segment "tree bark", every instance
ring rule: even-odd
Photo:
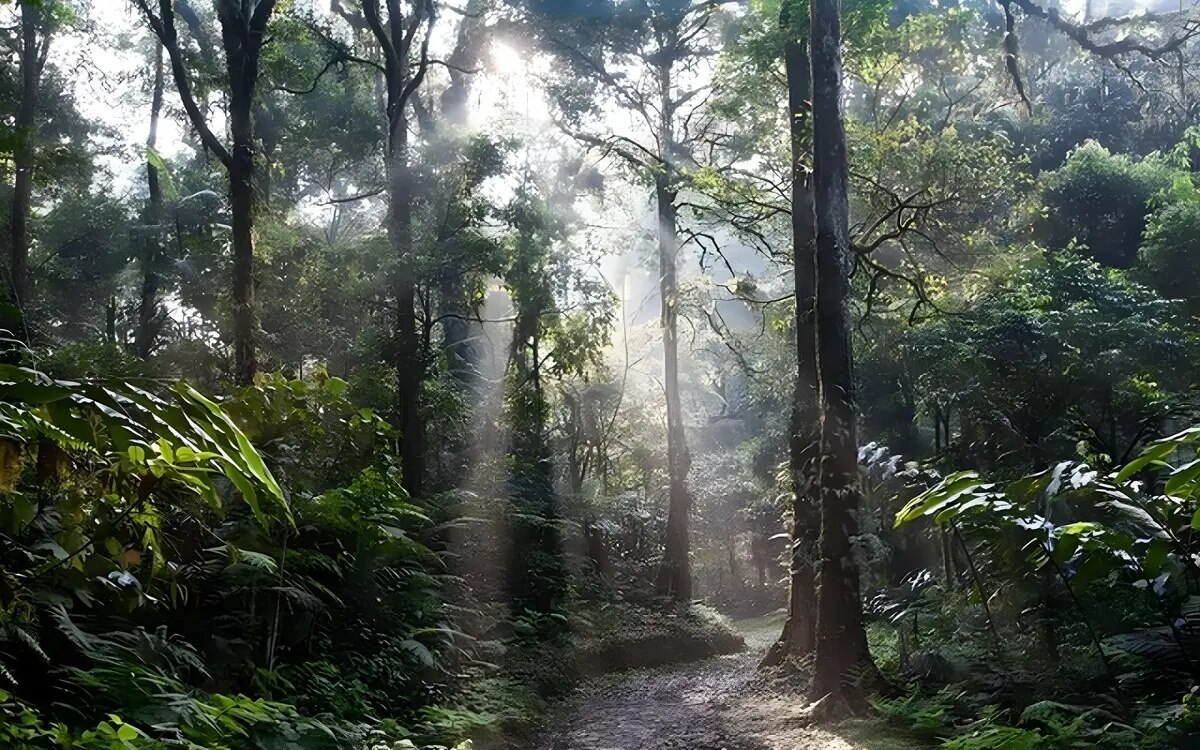
[[[138,312],[138,322],[134,337],[135,354],[142,359],[147,359],[153,352],[160,328],[161,312],[159,301],[160,284],[159,265],[161,261],[161,228],[164,214],[162,188],[155,160],[148,154],[156,148],[157,136],[164,96],[164,66],[161,45],[156,42],[156,59],[155,74],[152,92],[149,130],[146,145],[148,153],[146,162],[148,198],[144,221],[148,235],[143,260],[143,277]]]
[[[818,483],[821,517],[819,595],[813,691],[816,696],[834,696],[833,706],[844,701],[853,709],[864,703],[863,680],[876,678],[862,621],[858,568],[852,553],[852,542],[857,533],[857,513],[860,497],[857,466],[857,443],[849,298],[849,274],[852,266],[848,232],[848,177],[842,103],[841,36],[838,0],[812,0],[810,34],[813,93],[814,201],[816,218],[818,367],[821,404],[821,460]]]
[[[487,46],[487,30],[485,16],[486,4],[481,0],[469,0],[457,31],[455,45],[447,60],[447,72],[451,84],[441,93],[440,102],[443,117],[451,124],[458,127],[466,126],[470,116],[469,101],[472,87],[473,69],[479,65]]]
[[[424,425],[420,409],[420,391],[424,376],[424,360],[417,324],[417,276],[412,226],[414,189],[409,150],[409,102],[424,78],[428,63],[428,47],[434,8],[428,0],[417,0],[410,15],[405,17],[400,0],[387,0],[387,19],[382,18],[378,0],[363,0],[364,19],[382,50],[385,62],[384,85],[386,92],[385,112],[388,128],[385,155],[389,206],[387,232],[396,263],[391,280],[395,309],[393,337],[393,363],[397,376],[397,398],[395,422],[401,437],[400,454],[403,486],[412,497],[421,495],[424,473]],[[414,70],[410,59],[417,30],[423,22],[427,24],[418,67]]]
[[[657,137],[660,160],[655,178],[655,198],[657,213],[657,239],[660,270],[660,324],[663,331],[664,383],[667,422],[668,474],[668,515],[664,544],[664,557],[658,574],[657,589],[659,594],[681,600],[691,599],[689,520],[691,499],[687,482],[690,460],[683,420],[678,371],[678,231],[676,191],[671,161],[676,148],[673,127],[676,102],[672,94],[672,59],[665,55],[658,67],[659,130]]]
[[[466,127],[470,117],[469,103],[473,80],[471,70],[477,66],[486,47],[486,28],[483,1],[473,0],[467,4],[466,13],[459,23],[455,45],[447,61],[450,83],[440,96],[441,114],[446,123],[458,128]],[[447,269],[440,280],[439,293],[442,316],[443,346],[450,374],[461,384],[469,384],[476,365],[466,317],[471,311],[466,303],[466,274],[458,269]],[[450,218],[456,211],[457,196],[452,196],[447,206],[446,235],[454,232],[456,227],[451,226]],[[439,235],[439,245],[450,239]]]
[[[266,29],[277,0],[260,0],[256,3],[238,3],[231,0],[220,0],[217,5],[229,87],[228,119],[232,148],[228,149],[212,131],[194,95],[175,23],[177,4],[171,0],[159,0],[157,15],[147,0],[134,1],[159,39],[170,60],[172,75],[183,107],[204,148],[220,161],[228,173],[231,219],[234,375],[239,385],[251,384],[257,369],[255,333],[257,327],[254,287],[253,226],[256,205],[255,166],[255,139],[252,109],[259,71],[260,52],[265,41]],[[179,15],[186,16],[191,10],[186,3],[178,3]],[[197,39],[204,50],[206,35],[197,32]]]
[[[30,286],[28,276],[28,263],[30,243],[28,223],[31,208],[36,136],[36,117],[40,83],[49,41],[45,34],[39,47],[40,6],[24,1],[21,7],[20,25],[21,43],[20,61],[21,91],[14,123],[17,135],[17,145],[14,155],[14,185],[11,204],[9,249],[11,295],[12,311],[4,317],[9,319],[6,326],[14,337],[28,343],[29,337],[25,309],[30,301]]]
[[[664,366],[664,385],[667,417],[668,491],[669,502],[663,561],[658,574],[657,587],[659,594],[681,600],[690,599],[692,594],[690,568],[689,518],[691,499],[687,483],[690,459],[684,430],[678,373],[678,342],[677,221],[674,190],[669,181],[671,177],[665,172],[656,178],[656,196],[658,220],[658,245],[660,269],[661,325],[663,332]]]
[[[419,412],[419,394],[423,374],[416,320],[416,278],[413,265],[412,206],[412,188],[408,156],[407,117],[393,114],[394,127],[388,156],[389,217],[388,236],[397,261],[393,279],[393,291],[396,307],[394,338],[394,362],[398,385],[397,419],[401,437],[401,466],[404,485],[410,495],[417,496],[421,493],[424,465],[424,431]]]
[[[788,90],[788,112],[791,143],[792,177],[791,195],[797,372],[793,390],[789,448],[789,462],[793,494],[788,613],[780,640],[765,663],[780,662],[787,653],[808,654],[815,648],[816,628],[816,564],[820,525],[815,477],[816,463],[820,443],[817,363],[815,221],[812,190],[806,166],[811,75],[806,42],[794,39],[785,42],[784,59]],[[789,19],[781,18],[781,22],[790,26]]]
[[[229,1],[219,5],[223,44],[230,81],[229,123],[232,145],[229,169],[232,236],[232,256],[233,338],[235,361],[235,380],[240,385],[252,384],[257,367],[255,340],[256,320],[253,239],[254,215],[257,204],[256,186],[254,182],[255,160],[255,139],[252,109],[257,80],[261,37],[256,40],[248,38],[245,21]]]

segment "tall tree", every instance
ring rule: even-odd
[[[159,266],[161,262],[162,234],[160,230],[164,217],[163,191],[159,172],[160,162],[156,152],[158,132],[164,97],[164,68],[163,51],[161,46],[156,40],[155,45],[155,67],[151,95],[151,106],[146,148],[146,171],[148,199],[144,214],[145,235],[142,262],[142,282],[138,308],[137,325],[134,334],[134,348],[137,355],[145,360],[153,351],[161,328],[162,312],[160,301],[160,281]]]
[[[276,0],[261,0],[243,3],[232,0],[218,0],[216,6],[221,32],[228,100],[229,149],[214,133],[194,94],[176,24],[177,7],[173,0],[159,0],[157,14],[146,0],[135,1],[169,57],[173,78],[184,109],[204,148],[216,157],[228,174],[231,216],[233,331],[235,380],[242,385],[252,383],[257,367],[255,336],[257,326],[254,267],[254,215],[258,200],[255,182],[256,152],[255,124],[253,115],[261,52],[266,39],[267,26],[275,9]],[[184,3],[179,16],[194,13]],[[202,33],[196,40],[202,46],[207,43]],[[185,18],[190,27],[198,25]]]
[[[28,268],[30,244],[29,221],[32,200],[36,139],[36,121],[40,84],[45,67],[50,44],[50,37],[45,21],[47,10],[43,3],[20,2],[19,43],[20,93],[14,121],[16,145],[13,157],[14,180],[11,204],[9,242],[10,297],[12,308],[7,326],[16,337],[28,340],[28,331],[22,308],[29,303],[30,290]]]
[[[387,0],[386,14],[382,14],[379,0],[362,0],[363,15],[383,57],[384,112],[387,122],[384,153],[388,212],[387,232],[394,263],[391,282],[395,320],[393,334],[393,364],[397,377],[397,397],[396,420],[401,437],[401,465],[405,489],[413,496],[421,494],[424,471],[424,426],[420,408],[420,392],[424,376],[425,364],[417,323],[418,267],[413,227],[415,188],[410,149],[410,118],[414,95],[424,79],[429,66],[429,46],[435,14],[432,0],[414,0],[410,8],[405,8],[402,0]]]
[[[664,372],[663,385],[667,426],[669,508],[662,561],[657,578],[658,592],[679,599],[691,598],[689,515],[692,502],[687,480],[690,464],[679,385],[679,308],[678,258],[682,245],[678,197],[685,167],[695,165],[690,154],[711,123],[704,111],[706,83],[700,62],[713,55],[721,1],[680,2],[676,0],[654,0],[639,4],[603,3],[577,15],[562,15],[561,5],[534,2],[539,41],[568,65],[560,72],[569,77],[551,87],[567,113],[565,127],[577,140],[620,158],[635,173],[652,181],[660,297],[660,324],[663,336]],[[580,81],[629,114],[639,132],[635,135],[583,133],[573,125],[579,120]],[[596,101],[592,113],[600,119]]]
[[[450,260],[439,271],[438,288],[443,334],[442,346],[450,373],[462,383],[469,382],[473,370],[472,351],[468,326],[469,308],[466,291],[469,273],[463,238],[464,231],[469,225],[469,213],[466,199],[477,186],[468,177],[480,178],[483,174],[472,168],[475,160],[461,159],[461,149],[449,149],[448,157],[463,163],[461,188],[448,190],[437,236],[439,255]],[[459,22],[454,45],[445,62],[449,81],[438,97],[441,118],[430,116],[424,118],[430,129],[462,129],[467,127],[471,114],[470,102],[476,69],[482,61],[489,32],[483,0],[471,0]]]
[[[780,28],[784,35],[783,56],[786,83],[791,167],[791,221],[795,306],[796,371],[793,389],[789,433],[789,466],[792,488],[792,526],[790,537],[788,613],[779,642],[768,657],[767,663],[777,661],[789,652],[806,654],[814,650],[816,634],[816,556],[819,528],[814,470],[820,445],[817,358],[815,220],[809,164],[811,71],[807,40],[803,36],[808,22],[801,2],[785,0],[780,11]]]
[[[813,135],[813,191],[816,225],[816,317],[820,410],[820,464],[817,483],[820,502],[820,558],[814,693],[854,705],[862,702],[861,677],[874,670],[863,624],[857,566],[852,553],[852,541],[857,532],[857,514],[860,498],[858,483],[857,440],[849,294],[849,276],[853,266],[849,234],[848,174],[842,102],[842,51],[839,0],[812,0],[810,27]]]

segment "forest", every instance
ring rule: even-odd
[[[1200,7],[1187,0],[0,0],[0,693],[0,750],[1015,750],[1200,748],[1200,395],[1200,66]]]

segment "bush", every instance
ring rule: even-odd
[[[1041,191],[1046,213],[1037,227],[1042,240],[1050,249],[1065,249],[1076,243],[1085,247],[1087,255],[1104,265],[1119,268],[1133,266],[1150,211],[1150,200],[1172,185],[1174,171],[1163,162],[1153,157],[1137,160],[1122,154],[1114,155],[1094,141],[1089,141],[1071,153],[1061,168],[1044,176]]]
[[[1192,312],[1200,312],[1200,211],[1200,200],[1178,202],[1164,207],[1154,213],[1148,224],[1140,253],[1146,283],[1168,298],[1186,300]]]

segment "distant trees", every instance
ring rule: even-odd
[[[1061,168],[1042,177],[1042,198],[1047,209],[1039,225],[1040,237],[1049,248],[1062,248],[1076,242],[1082,252],[1109,267],[1128,268],[1136,262],[1138,249],[1151,209],[1151,201],[1169,184],[1171,168],[1162,161],[1134,159],[1126,155],[1114,155],[1093,141],[1084,144],[1070,154]]]
[[[663,560],[657,583],[660,594],[687,600],[692,594],[690,563],[689,520],[692,499],[686,482],[690,464],[679,383],[679,253],[690,240],[681,240],[678,198],[683,186],[683,170],[694,163],[692,151],[700,144],[711,121],[704,108],[706,83],[699,71],[705,60],[716,53],[721,2],[678,3],[671,0],[655,0],[638,6],[604,3],[583,14],[536,2],[527,5],[530,32],[540,45],[567,65],[551,87],[566,132],[600,154],[617,157],[640,180],[652,183],[659,280],[660,323],[663,334],[663,394],[665,399],[669,486],[669,507]],[[594,125],[580,125],[583,113],[597,117],[604,102],[624,111],[635,124],[632,134],[597,132]],[[628,75],[626,67],[636,70],[638,75]],[[579,96],[585,90],[595,94]]]

